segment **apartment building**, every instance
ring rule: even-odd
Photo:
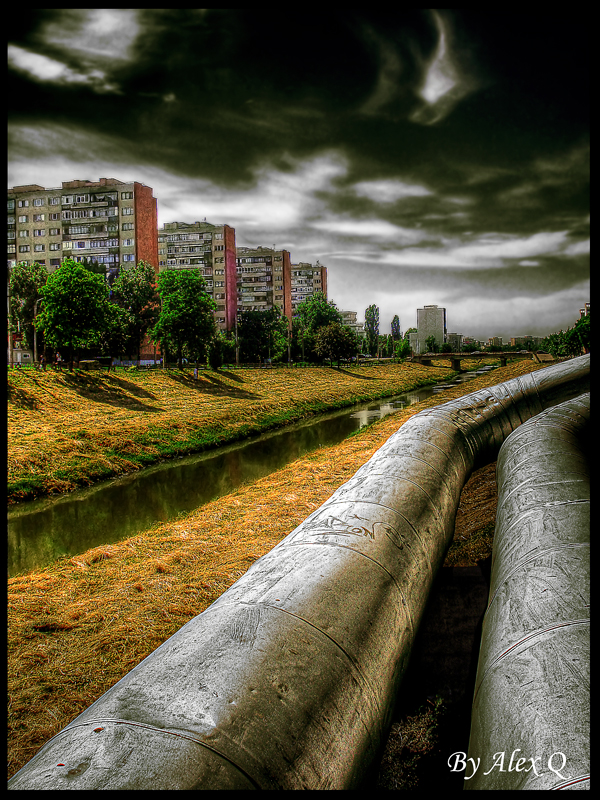
[[[217,305],[215,320],[219,328],[224,331],[232,330],[235,326],[237,295],[237,286],[235,229],[227,225],[216,225],[205,221],[192,223],[178,222],[165,223],[158,231],[158,256],[159,270],[172,269],[199,269],[206,282],[207,291],[213,298]]]
[[[352,331],[362,337],[364,337],[365,333],[364,328],[364,323],[358,322],[357,319],[357,311],[340,311],[342,318],[342,324],[352,329]]]
[[[511,347],[520,346],[527,349],[531,346],[539,347],[543,341],[545,337],[540,337],[529,335],[525,335],[521,337],[511,337],[510,341]]]
[[[298,305],[306,300],[317,292],[322,292],[327,298],[327,269],[317,261],[316,266],[306,262],[301,262],[291,265],[291,304],[292,314],[295,314]]]
[[[425,305],[424,308],[417,309],[417,331],[416,342],[417,346],[416,353],[422,353],[427,352],[428,348],[426,342],[430,335],[434,337],[437,345],[440,346],[446,341],[447,328],[446,327],[446,309],[438,307],[437,305]]]
[[[275,306],[279,308],[282,314],[291,322],[293,309],[291,297],[291,264],[289,251],[259,246],[254,248],[241,246],[237,248],[237,313],[248,310],[259,311],[267,310]]]
[[[455,332],[448,332],[446,340],[451,346],[453,352],[460,352],[462,346],[463,340],[462,334]]]
[[[134,181],[126,182],[111,178],[100,178],[99,181],[79,180],[64,181],[60,188],[45,188],[36,184],[12,187],[8,191],[8,266],[20,261],[41,263],[52,273],[65,257],[80,261],[85,257],[106,265],[107,275],[116,275],[119,269],[143,260],[149,262],[158,272],[157,223],[157,202],[151,187]]]

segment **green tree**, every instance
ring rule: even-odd
[[[150,328],[157,320],[159,312],[159,299],[155,285],[156,275],[152,265],[144,261],[140,261],[137,265],[126,268],[122,267],[111,288],[111,299],[119,306],[129,312],[128,336],[124,347],[130,356],[134,352],[139,365],[141,346],[145,336]]]
[[[173,353],[177,358],[179,370],[181,369],[184,356],[197,360],[206,357],[206,350],[214,336],[216,329],[213,312],[217,305],[205,290],[205,282],[198,269],[183,269],[161,271],[157,278],[157,287],[161,302],[161,308],[157,323],[149,331],[150,339],[161,344],[166,364],[167,352]]]
[[[427,352],[437,352],[439,348],[437,344],[436,339],[434,335],[430,335],[430,336],[426,338],[425,342],[427,350]]]
[[[398,315],[394,315],[391,324],[391,335],[394,342],[398,341],[401,337],[400,322]]]
[[[411,327],[409,328],[408,328],[404,334],[403,339],[408,342],[410,341],[410,334],[413,333],[418,333],[417,328]]]
[[[14,332],[20,328],[23,332],[28,349],[34,349],[34,319],[38,310],[40,301],[42,297],[41,290],[48,280],[48,272],[46,267],[35,262],[31,264],[24,262],[19,262],[10,270],[11,318],[9,322]]]
[[[316,292],[297,306],[295,315],[303,322],[305,330],[314,335],[318,329],[334,322],[342,323],[342,316],[340,312],[333,301],[327,301],[326,296],[321,292]]]
[[[42,304],[35,323],[38,330],[43,330],[46,344],[69,354],[70,369],[73,369],[73,356],[82,348],[86,348],[99,344],[102,334],[112,327],[114,318],[110,307],[108,286],[102,277],[91,272],[71,259],[65,259],[57,269],[49,275],[46,284],[40,290]]]
[[[315,337],[319,329],[335,322],[342,324],[342,315],[333,301],[328,301],[323,292],[316,292],[297,306],[292,325],[292,333],[297,337],[296,341],[297,347],[302,353],[303,357],[310,359],[317,355],[314,349]]]
[[[367,349],[370,355],[375,356],[377,355],[379,331],[379,309],[376,305],[372,304],[365,311],[365,333],[367,344]]]
[[[82,257],[78,262],[84,267],[93,273],[106,277],[106,264],[101,264],[96,260],[95,260],[90,257]]]
[[[440,347],[440,352],[443,353],[451,353],[452,351],[452,345],[448,342],[444,342]]]
[[[395,356],[398,358],[403,359],[409,357],[411,353],[410,343],[407,338],[403,338],[400,342],[396,343]]]
[[[109,305],[109,316],[110,324],[105,331],[101,333],[99,341],[101,352],[105,355],[110,356],[110,360],[108,372],[112,369],[113,359],[120,356],[124,351],[130,339],[130,329],[132,324],[132,320],[129,311],[118,306],[111,302]]]
[[[341,358],[349,358],[357,353],[358,346],[357,337],[353,331],[347,326],[342,325],[338,322],[334,322],[324,326],[320,327],[315,336],[314,346],[316,354],[322,358],[328,358],[332,361],[337,360],[339,370]]]
[[[242,312],[238,325],[238,336],[242,361],[251,362],[259,362],[266,358],[273,360],[279,360],[287,347],[287,319],[283,317],[280,310],[276,305],[271,308],[261,311],[253,311],[249,310]]]
[[[566,331],[561,330],[546,337],[541,344],[541,349],[550,353],[556,357],[571,357],[580,355],[585,352],[590,352],[591,341],[590,324],[590,314],[579,319],[572,328],[567,328]]]

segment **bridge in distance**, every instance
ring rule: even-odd
[[[444,360],[450,361],[454,370],[461,371],[461,366],[460,362],[464,360],[480,360],[484,358],[489,358],[500,359],[500,366],[506,366],[508,359],[513,360],[533,360],[539,363],[548,361],[551,362],[555,360],[550,354],[540,354],[528,351],[526,352],[496,352],[456,353],[429,353],[414,355],[410,360],[414,363],[419,363],[426,366],[431,366],[433,361]]]

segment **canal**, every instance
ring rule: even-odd
[[[167,461],[145,469],[60,496],[44,498],[11,506],[8,515],[8,577],[46,566],[62,556],[76,555],[93,547],[122,540],[150,527],[155,523],[169,521],[229,492],[243,484],[263,477],[317,448],[336,444],[364,426],[487,371],[490,367],[458,376],[453,382],[415,389],[405,394],[347,408],[211,451]]]

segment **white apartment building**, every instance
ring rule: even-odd
[[[425,305],[424,308],[417,309],[417,319],[416,354],[428,352],[426,341],[430,336],[434,336],[436,343],[438,347],[445,343],[447,330],[446,325],[446,309],[435,305]]]

